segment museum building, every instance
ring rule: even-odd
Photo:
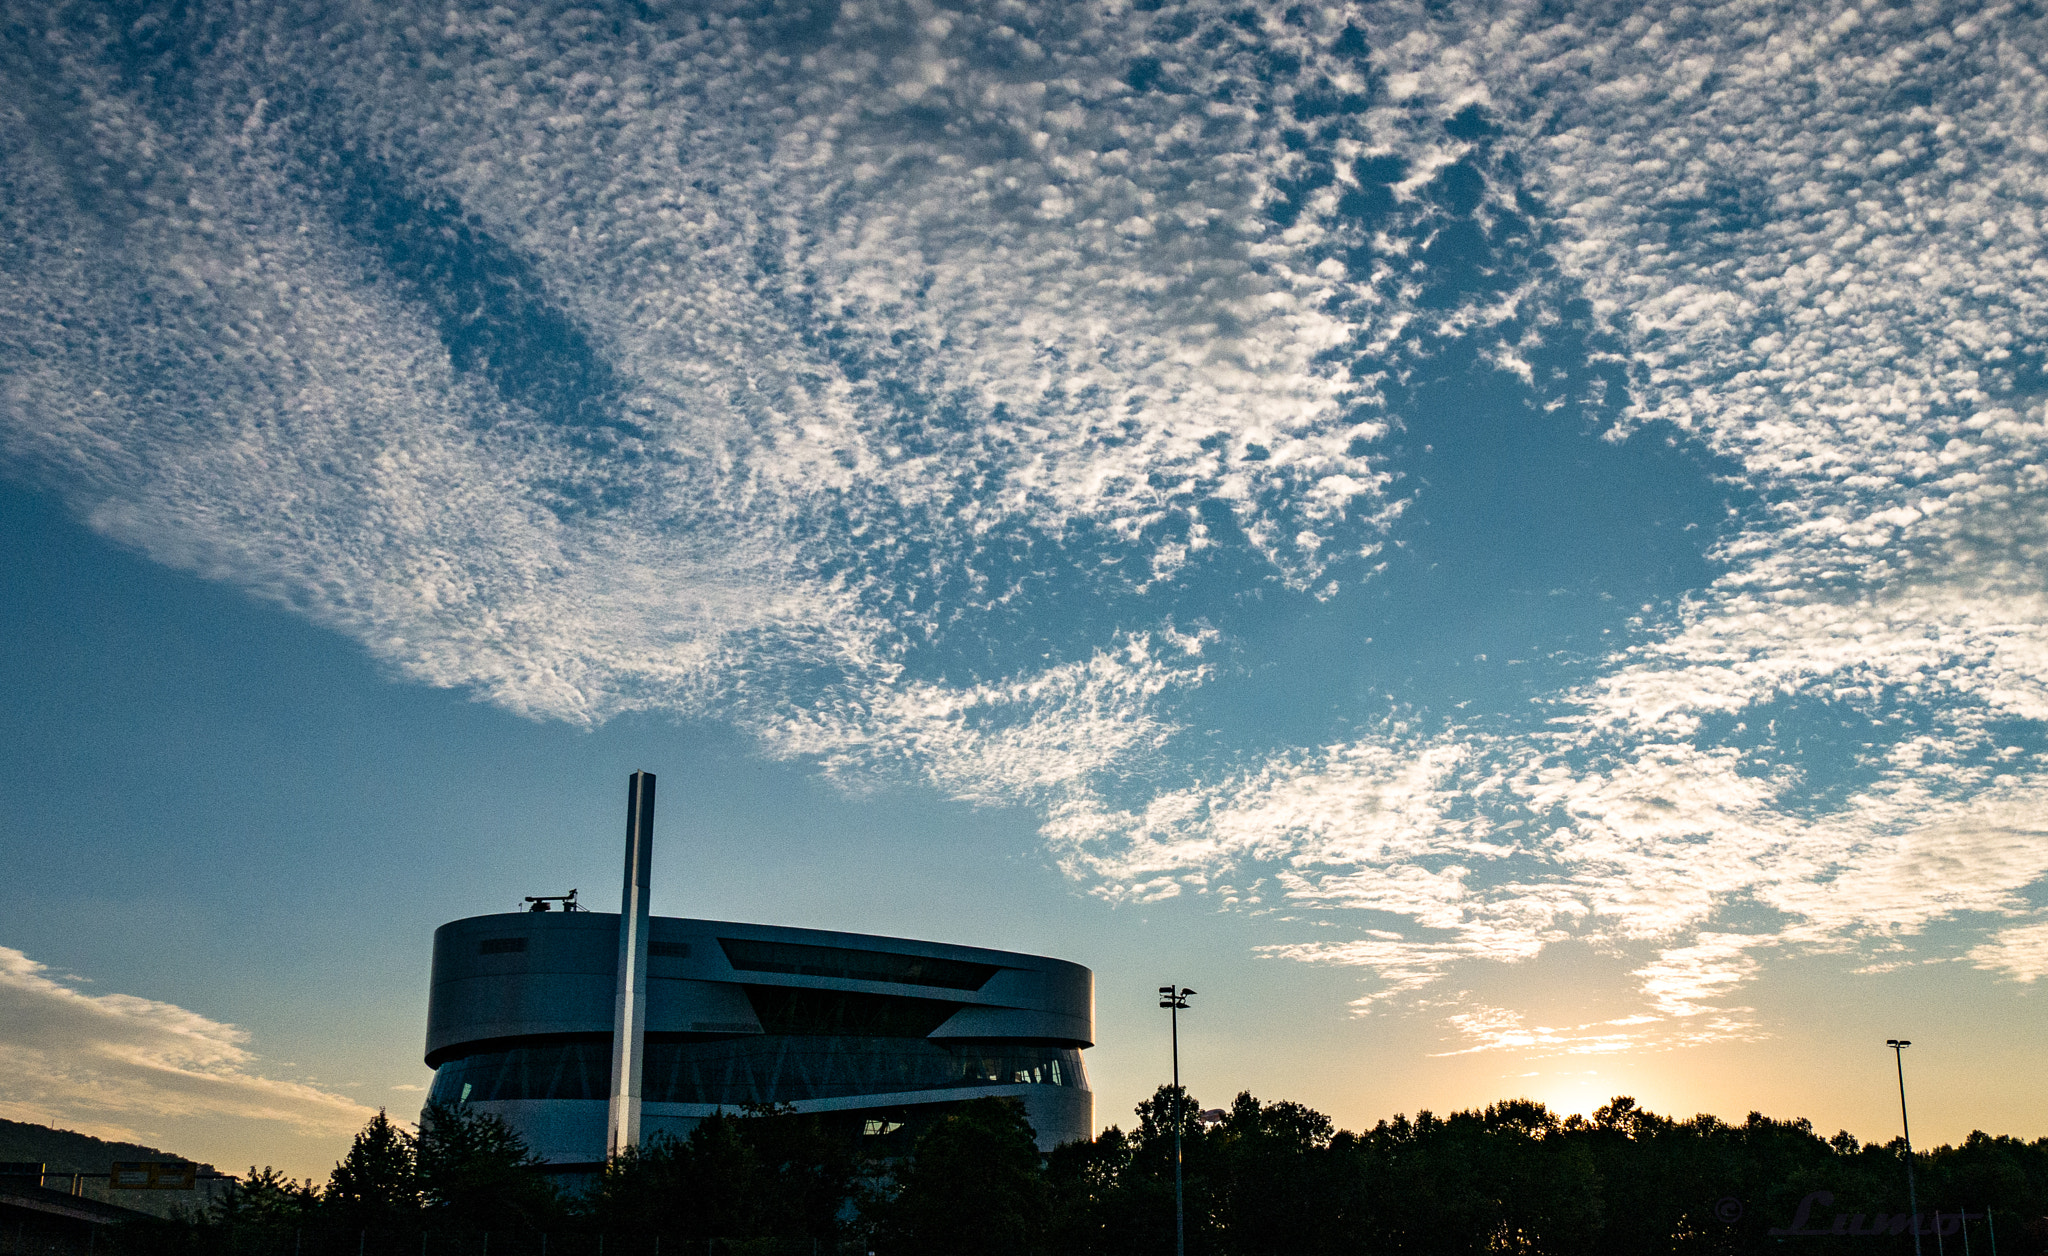
[[[623,913],[552,909],[561,899],[530,899],[532,909],[456,920],[435,931],[425,1062],[436,1070],[428,1100],[498,1114],[558,1171],[589,1171],[615,1151],[664,1133],[682,1137],[704,1116],[768,1104],[819,1115],[882,1155],[906,1152],[917,1133],[953,1106],[980,1097],[1020,1101],[1043,1149],[1092,1135],[1092,1102],[1080,1053],[1093,1042],[1093,975],[1079,964],[1016,953],[858,934],[648,915],[647,893],[655,778],[636,772],[631,783]]]

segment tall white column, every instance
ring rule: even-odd
[[[615,1002],[614,1044],[609,1115],[608,1153],[614,1155],[641,1142],[643,1060],[645,1043],[651,853],[655,803],[655,775],[636,771],[630,779]]]

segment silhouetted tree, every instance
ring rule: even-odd
[[[391,1122],[382,1108],[353,1140],[350,1150],[333,1171],[322,1199],[323,1209],[339,1223],[366,1228],[394,1228],[415,1225],[423,1203],[416,1163],[414,1136]]]
[[[211,1204],[210,1211],[215,1222],[227,1228],[267,1230],[282,1233],[301,1228],[315,1220],[322,1198],[312,1180],[295,1181],[269,1165],[259,1171],[252,1166],[243,1181],[232,1185]]]
[[[1164,1256],[1172,1250],[1172,1145],[1176,1113],[1185,1150],[1189,1256],[1636,1256],[1641,1253],[1725,1256],[1791,1250],[1822,1256],[1910,1252],[1902,1140],[1865,1145],[1844,1132],[1823,1139],[1806,1120],[1661,1117],[1622,1095],[1587,1117],[1560,1118],[1526,1098],[1441,1117],[1424,1110],[1353,1135],[1306,1106],[1239,1095],[1220,1121],[1199,1122],[1197,1102],[1164,1086],[1136,1107],[1137,1123],[1040,1156],[1022,1110],[1006,1099],[965,1103],[927,1130],[907,1162],[858,1164],[852,1141],[815,1117],[764,1109],[707,1118],[683,1140],[660,1137],[613,1160],[576,1215],[566,1215],[524,1144],[502,1122],[466,1109],[430,1108],[416,1138],[378,1114],[357,1136],[322,1193],[266,1168],[251,1175],[212,1208],[168,1221],[136,1220],[111,1237],[131,1256],[275,1256],[298,1248],[313,1253],[418,1251],[421,1228],[528,1232],[505,1250],[537,1250],[537,1230],[588,1229],[645,1250],[661,1235],[688,1253],[710,1238],[805,1249],[841,1238],[855,1196],[880,1256]],[[2001,1256],[2041,1256],[2048,1251],[2048,1141],[1976,1134],[1917,1156],[1924,1249],[1939,1208],[1950,1256],[1959,1250],[1958,1214],[1968,1209],[1974,1242],[1985,1243],[1984,1209],[1996,1211]],[[580,1250],[566,1233],[556,1251]]]
[[[760,1178],[759,1188],[766,1215],[759,1230],[762,1237],[831,1241],[837,1238],[858,1167],[855,1150],[847,1138],[830,1130],[819,1117],[785,1109],[750,1109],[738,1125],[743,1138],[750,1147]]]
[[[918,1139],[912,1158],[898,1173],[896,1194],[879,1208],[875,1251],[891,1256],[1027,1256],[1039,1250],[1051,1209],[1034,1133],[1019,1104],[1003,1099],[973,1100],[937,1122]]]
[[[538,1231],[554,1221],[559,1213],[559,1201],[549,1180],[537,1171],[542,1163],[502,1118],[461,1106],[432,1104],[425,1110],[414,1150],[418,1191],[435,1225],[471,1230]]]
[[[1048,1158],[1046,1174],[1051,1201],[1050,1249],[1075,1256],[1105,1256],[1109,1253],[1139,1253],[1156,1247],[1158,1219],[1139,1216],[1131,1198],[1135,1179],[1136,1139],[1113,1125],[1093,1140],[1068,1143],[1055,1149]],[[1170,1207],[1170,1184],[1165,1199]]]
[[[597,1182],[580,1204],[585,1222],[601,1232],[681,1235],[685,1232],[671,1217],[679,1187],[675,1165],[677,1150],[676,1141],[664,1132],[608,1158]]]
[[[1212,1219],[1223,1249],[1246,1256],[1291,1256],[1303,1252],[1332,1250],[1343,1218],[1336,1204],[1345,1166],[1332,1150],[1333,1124],[1327,1116],[1291,1101],[1263,1105],[1248,1092],[1239,1094],[1221,1124],[1203,1134],[1201,1142],[1205,1196],[1213,1201]]]
[[[738,1114],[719,1113],[701,1120],[684,1140],[661,1135],[609,1161],[585,1208],[592,1224],[601,1230],[694,1239],[787,1239],[832,1241],[839,1236],[856,1169],[854,1152],[847,1140],[830,1132],[818,1117],[772,1108],[750,1108]]]
[[[675,1165],[672,1207],[682,1233],[693,1237],[742,1239],[761,1236],[766,1206],[763,1168],[752,1142],[746,1135],[744,1118],[717,1112],[699,1123],[679,1145]]]

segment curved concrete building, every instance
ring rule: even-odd
[[[1043,1148],[1092,1136],[1092,1104],[1080,1053],[1093,1042],[1093,976],[1083,966],[1036,956],[884,937],[645,915],[643,896],[639,925],[610,913],[534,911],[474,917],[443,925],[435,936],[425,1062],[437,1070],[429,1099],[497,1113],[520,1132],[538,1155],[564,1169],[592,1167],[614,1147],[665,1132],[680,1136],[704,1116],[753,1104],[781,1104],[824,1115],[884,1155],[905,1150],[922,1127],[953,1104],[988,1095],[1020,1100]],[[617,1027],[630,1024],[637,1054],[618,1051]],[[637,988],[620,981],[623,954],[639,967]],[[629,840],[629,888],[636,856]]]

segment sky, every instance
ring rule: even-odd
[[[1182,1071],[1198,1099],[1296,1098],[1348,1125],[1524,1095],[1579,1113],[1623,1093],[1660,1112],[1800,1116],[1877,1141],[1898,1133],[1890,1037],[1906,1037],[1916,1139],[2048,1132],[2048,986],[2048,350],[2048,25],[2025,5],[988,3],[224,4],[13,5],[0,49],[0,691],[0,1114],[320,1176],[373,1110],[417,1111],[432,928],[571,887],[610,909],[628,772],[660,775],[655,911],[920,937],[1061,955],[1098,974],[1097,1121],[1121,1121],[1170,1069],[1156,985],[1192,985]]]

